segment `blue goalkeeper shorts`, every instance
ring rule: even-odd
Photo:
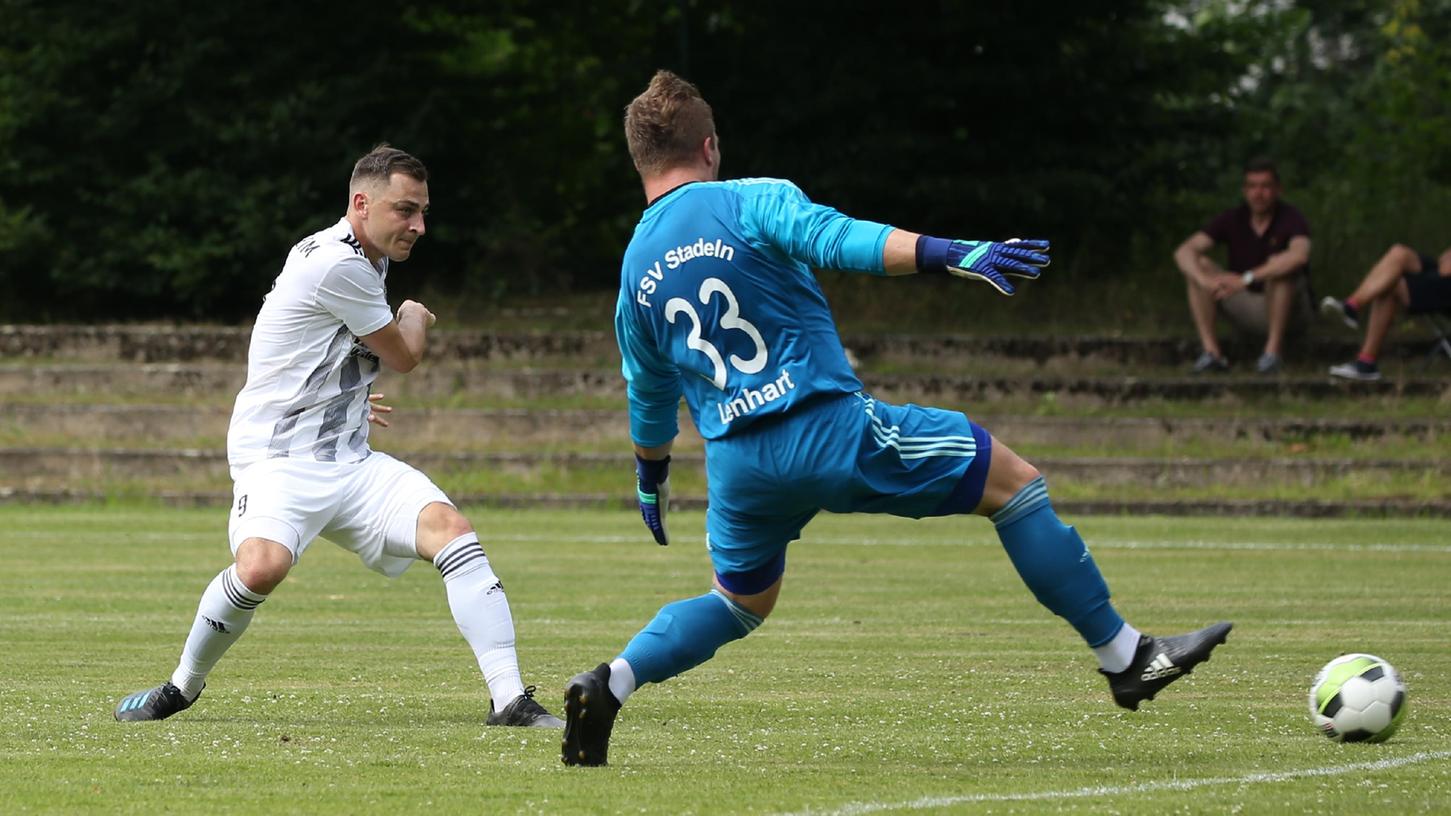
[[[706,444],[708,484],[707,544],[717,577],[727,589],[739,594],[754,594],[768,588],[783,572],[786,548],[819,511],[882,513],[913,518],[969,513],[980,503],[991,457],[991,435],[959,412],[910,404],[898,406],[859,393],[817,400],[782,418]]]

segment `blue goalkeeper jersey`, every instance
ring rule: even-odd
[[[766,418],[782,415],[816,397],[854,393],[863,387],[847,361],[829,307],[811,270],[818,267],[883,274],[883,249],[890,226],[848,218],[832,208],[812,203],[794,184],[776,178],[686,183],[648,205],[624,255],[615,326],[628,388],[632,441],[647,448],[662,445],[677,436],[677,404],[683,393],[699,433],[707,440],[722,439]]]

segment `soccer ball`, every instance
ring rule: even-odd
[[[1309,704],[1312,721],[1328,738],[1338,742],[1383,742],[1395,732],[1405,717],[1407,709],[1407,689],[1398,672],[1387,661],[1372,655],[1356,653],[1340,656],[1326,664],[1316,676],[1309,693]]]

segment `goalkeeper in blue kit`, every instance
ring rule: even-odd
[[[1229,622],[1175,637],[1146,636],[1124,621],[1111,604],[1108,588],[1078,532],[1058,520],[1040,472],[962,413],[929,407],[889,404],[866,393],[849,364],[812,268],[852,270],[879,275],[946,274],[986,283],[1005,296],[1015,292],[1011,277],[1034,279],[1049,262],[1048,241],[960,241],[929,237],[850,217],[811,201],[792,183],[771,178],[719,181],[720,151],[711,109],[691,83],[662,70],[626,109],[625,133],[648,203],[625,254],[615,321],[628,393],[641,513],[656,542],[667,545],[670,453],[682,394],[705,444],[708,491],[706,541],[714,573],[710,592],[665,605],[613,660],[574,677],[566,687],[562,760],[571,765],[606,765],[611,729],[621,706],[641,684],[664,681],[710,659],[720,646],[748,635],[772,612],[781,588],[788,546],[819,511],[884,513],[913,518],[971,513],[990,517],[1017,572],[1042,604],[1073,626],[1096,655],[1117,704],[1132,709],[1190,671],[1228,637]]]

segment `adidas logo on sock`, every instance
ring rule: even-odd
[[[1172,676],[1182,672],[1181,668],[1177,666],[1168,658],[1166,654],[1161,652],[1155,658],[1145,669],[1141,676],[1142,680],[1149,681]]]
[[[226,626],[221,622],[205,616],[201,616],[204,621],[212,628],[219,633],[228,634],[230,633]]]

